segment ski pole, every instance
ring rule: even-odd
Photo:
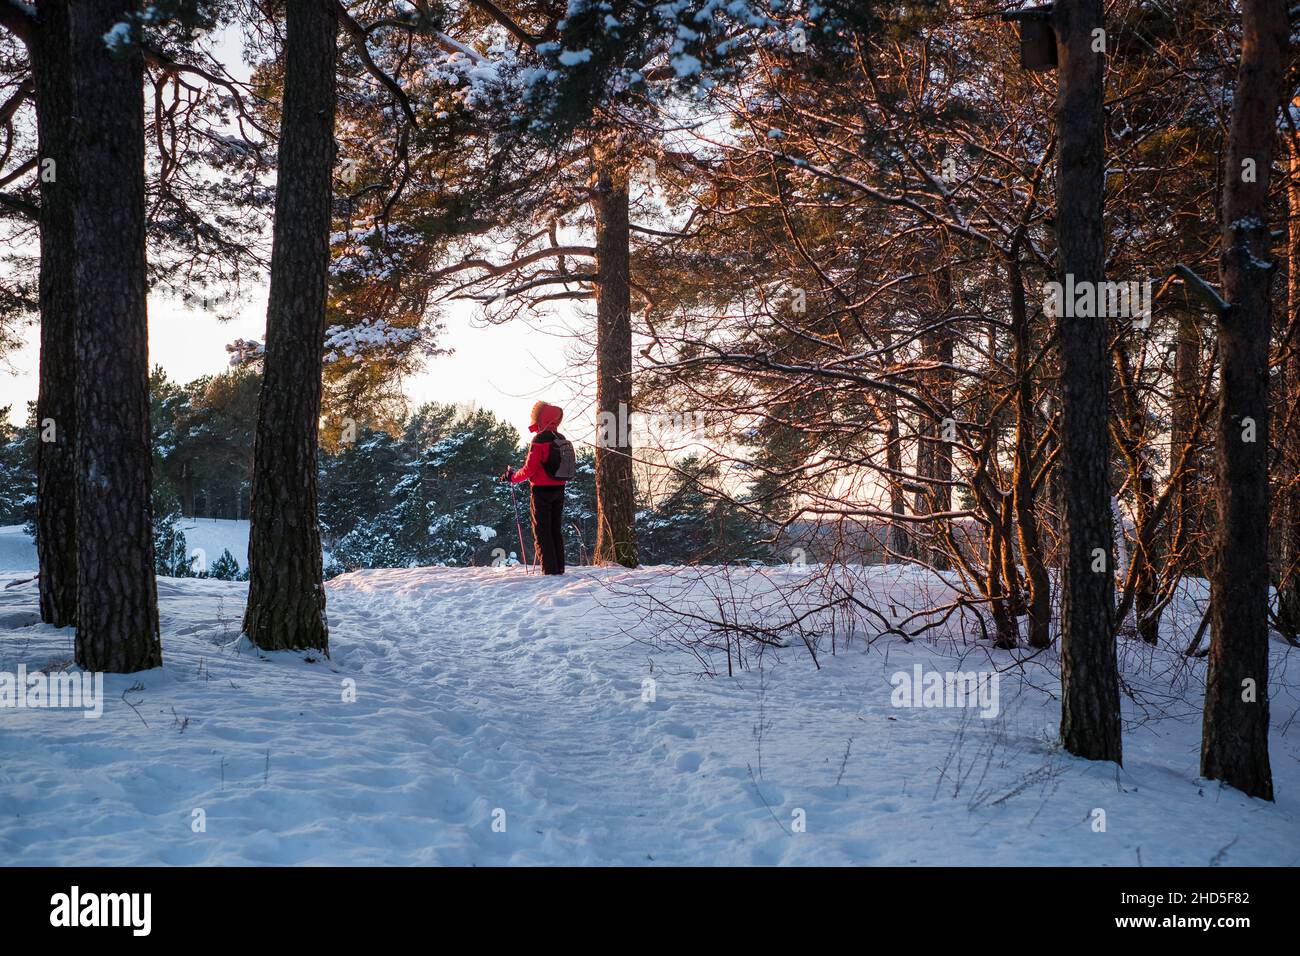
[[[515,492],[515,486],[513,480],[510,483],[510,493],[514,512],[516,519],[516,524],[520,548],[520,554],[521,558],[526,558],[522,529]],[[531,560],[526,563],[526,573],[531,573]]]

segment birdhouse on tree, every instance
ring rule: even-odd
[[[1049,71],[1057,67],[1057,38],[1051,22],[1052,4],[1006,10],[1002,14],[1002,20],[1016,23],[1019,31],[1020,45],[1020,64],[1022,68],[1034,71]]]

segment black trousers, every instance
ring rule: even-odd
[[[533,486],[531,492],[531,513],[536,555],[540,556],[544,574],[563,574],[565,569],[563,527],[564,485],[552,486]]]

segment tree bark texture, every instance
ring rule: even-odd
[[[249,563],[250,585],[243,631],[256,646],[267,649],[328,649],[328,630],[318,515],[317,452],[322,390],[322,359],[328,286],[336,87],[335,73],[337,24],[334,11],[321,0],[288,0],[286,7],[285,69],[264,367],[255,440],[250,517]]]
[[[86,670],[124,673],[161,666],[161,659],[151,520],[151,459],[149,422],[143,108],[143,61],[139,53],[113,54],[106,48],[103,36],[136,8],[130,0],[78,0],[71,4],[71,60],[74,83],[73,184],[74,189],[76,392],[78,590],[76,660]]]

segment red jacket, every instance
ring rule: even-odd
[[[562,410],[556,406],[540,402],[534,407],[533,421],[530,427],[530,431],[537,433],[531,444],[524,466],[514,473],[512,480],[515,484],[530,480],[533,485],[542,487],[566,485],[563,480],[556,479],[547,474],[544,465],[550,455],[553,441],[557,434],[554,430],[561,422],[563,415]]]

